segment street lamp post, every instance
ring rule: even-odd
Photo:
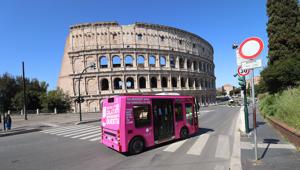
[[[79,115],[80,117],[79,118],[81,123],[82,119],[81,106],[82,101],[83,103],[84,101],[85,100],[81,97],[80,90],[80,81],[84,72],[89,68],[97,69],[96,68],[96,66],[94,62],[93,64],[92,64],[89,66],[83,69],[84,70],[80,73],[78,83],[78,98],[74,101],[77,102],[78,102],[79,106]]]

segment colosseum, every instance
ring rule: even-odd
[[[98,112],[101,108],[101,99],[109,96],[123,94],[153,94],[165,92],[176,93],[196,96],[201,105],[206,105],[214,103],[216,94],[213,55],[213,47],[205,40],[197,35],[180,29],[162,25],[142,23],[137,23],[130,25],[120,25],[116,22],[97,22],[71,26],[65,45],[60,74],[58,80],[57,85],[73,99],[77,98],[80,82],[80,93],[86,100],[81,104],[83,112]],[[72,107],[76,113],[78,104],[74,102]],[[96,68],[89,67],[92,63],[96,63]]]

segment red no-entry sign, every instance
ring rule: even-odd
[[[238,52],[239,52],[240,57],[244,58],[245,59],[253,59],[255,58],[262,52],[263,48],[263,42],[260,38],[256,37],[250,37],[243,41],[239,48]]]
[[[245,76],[249,74],[250,72],[250,70],[242,69],[242,66],[239,66],[238,69],[238,75],[241,76]]]

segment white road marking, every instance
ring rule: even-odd
[[[242,169],[241,160],[240,137],[239,126],[238,126],[240,122],[241,121],[238,113],[241,112],[239,111],[235,114],[238,115],[236,119],[234,134],[234,142],[232,146],[234,146],[233,149],[231,156],[230,163],[230,168],[228,169],[235,170],[240,170]],[[239,109],[241,110],[243,108]]]
[[[76,136],[70,137],[73,138],[77,138],[89,135],[94,134],[101,134],[101,131],[92,131],[92,132],[81,134]]]
[[[88,140],[91,141],[96,141],[101,140],[101,136],[99,137]]]
[[[296,147],[290,144],[271,144],[270,143],[269,148],[276,149],[290,149],[295,150],[296,148]],[[254,144],[253,144],[249,142],[241,142],[241,149],[246,149],[250,150],[254,148]],[[266,143],[258,143],[258,148],[267,148],[268,144]]]
[[[187,139],[185,140],[179,141],[169,145],[168,147],[163,150],[169,152],[174,152],[183,144],[187,141]]]
[[[230,149],[229,140],[229,136],[223,135],[219,135],[218,140],[217,147],[215,155],[215,157],[219,158],[228,159],[229,159],[230,155]]]
[[[59,128],[50,130],[42,131],[45,133],[51,133],[49,134],[53,133],[67,131],[81,128],[85,128],[89,126],[67,126],[69,127]]]
[[[91,138],[96,137],[100,137],[101,134],[99,133],[97,134],[96,134],[88,136],[81,138],[78,139],[82,139],[82,140]]]
[[[88,128],[81,128],[66,132],[62,132],[56,133],[54,134],[58,136],[69,134],[72,133],[76,132],[74,133],[84,131],[91,129],[90,127]],[[97,128],[92,128],[95,129]]]
[[[83,134],[84,133],[93,132],[98,131],[96,132],[101,132],[100,129],[90,129],[82,131],[77,131],[73,133],[65,135],[63,136],[65,137],[69,137],[75,135]]]
[[[194,155],[201,155],[202,152],[209,138],[210,134],[202,134],[204,135],[200,135],[192,146],[187,152],[187,154]]]

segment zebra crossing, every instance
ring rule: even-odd
[[[61,127],[57,127],[52,129],[46,130],[41,131],[42,133],[59,136],[65,137],[73,139],[86,140],[91,142],[100,141],[101,137],[101,129],[99,126],[81,125],[72,125],[74,126]]]
[[[195,139],[188,139],[175,142],[167,146],[163,149],[164,152],[168,152],[171,153],[176,152],[179,148],[184,147],[186,147],[184,145],[187,141],[192,140],[193,140],[192,144],[188,144],[186,145],[191,145],[187,148],[186,153],[186,155],[200,156],[203,152],[207,145],[211,145],[214,144],[214,138],[210,141],[208,140],[212,138],[212,136],[217,139],[216,146],[212,148],[216,148],[214,155],[215,158],[219,158],[227,160],[229,160],[231,155],[230,143],[230,139],[229,135],[221,135],[223,134],[215,135],[211,135],[214,133],[208,133],[192,138],[197,138]]]

